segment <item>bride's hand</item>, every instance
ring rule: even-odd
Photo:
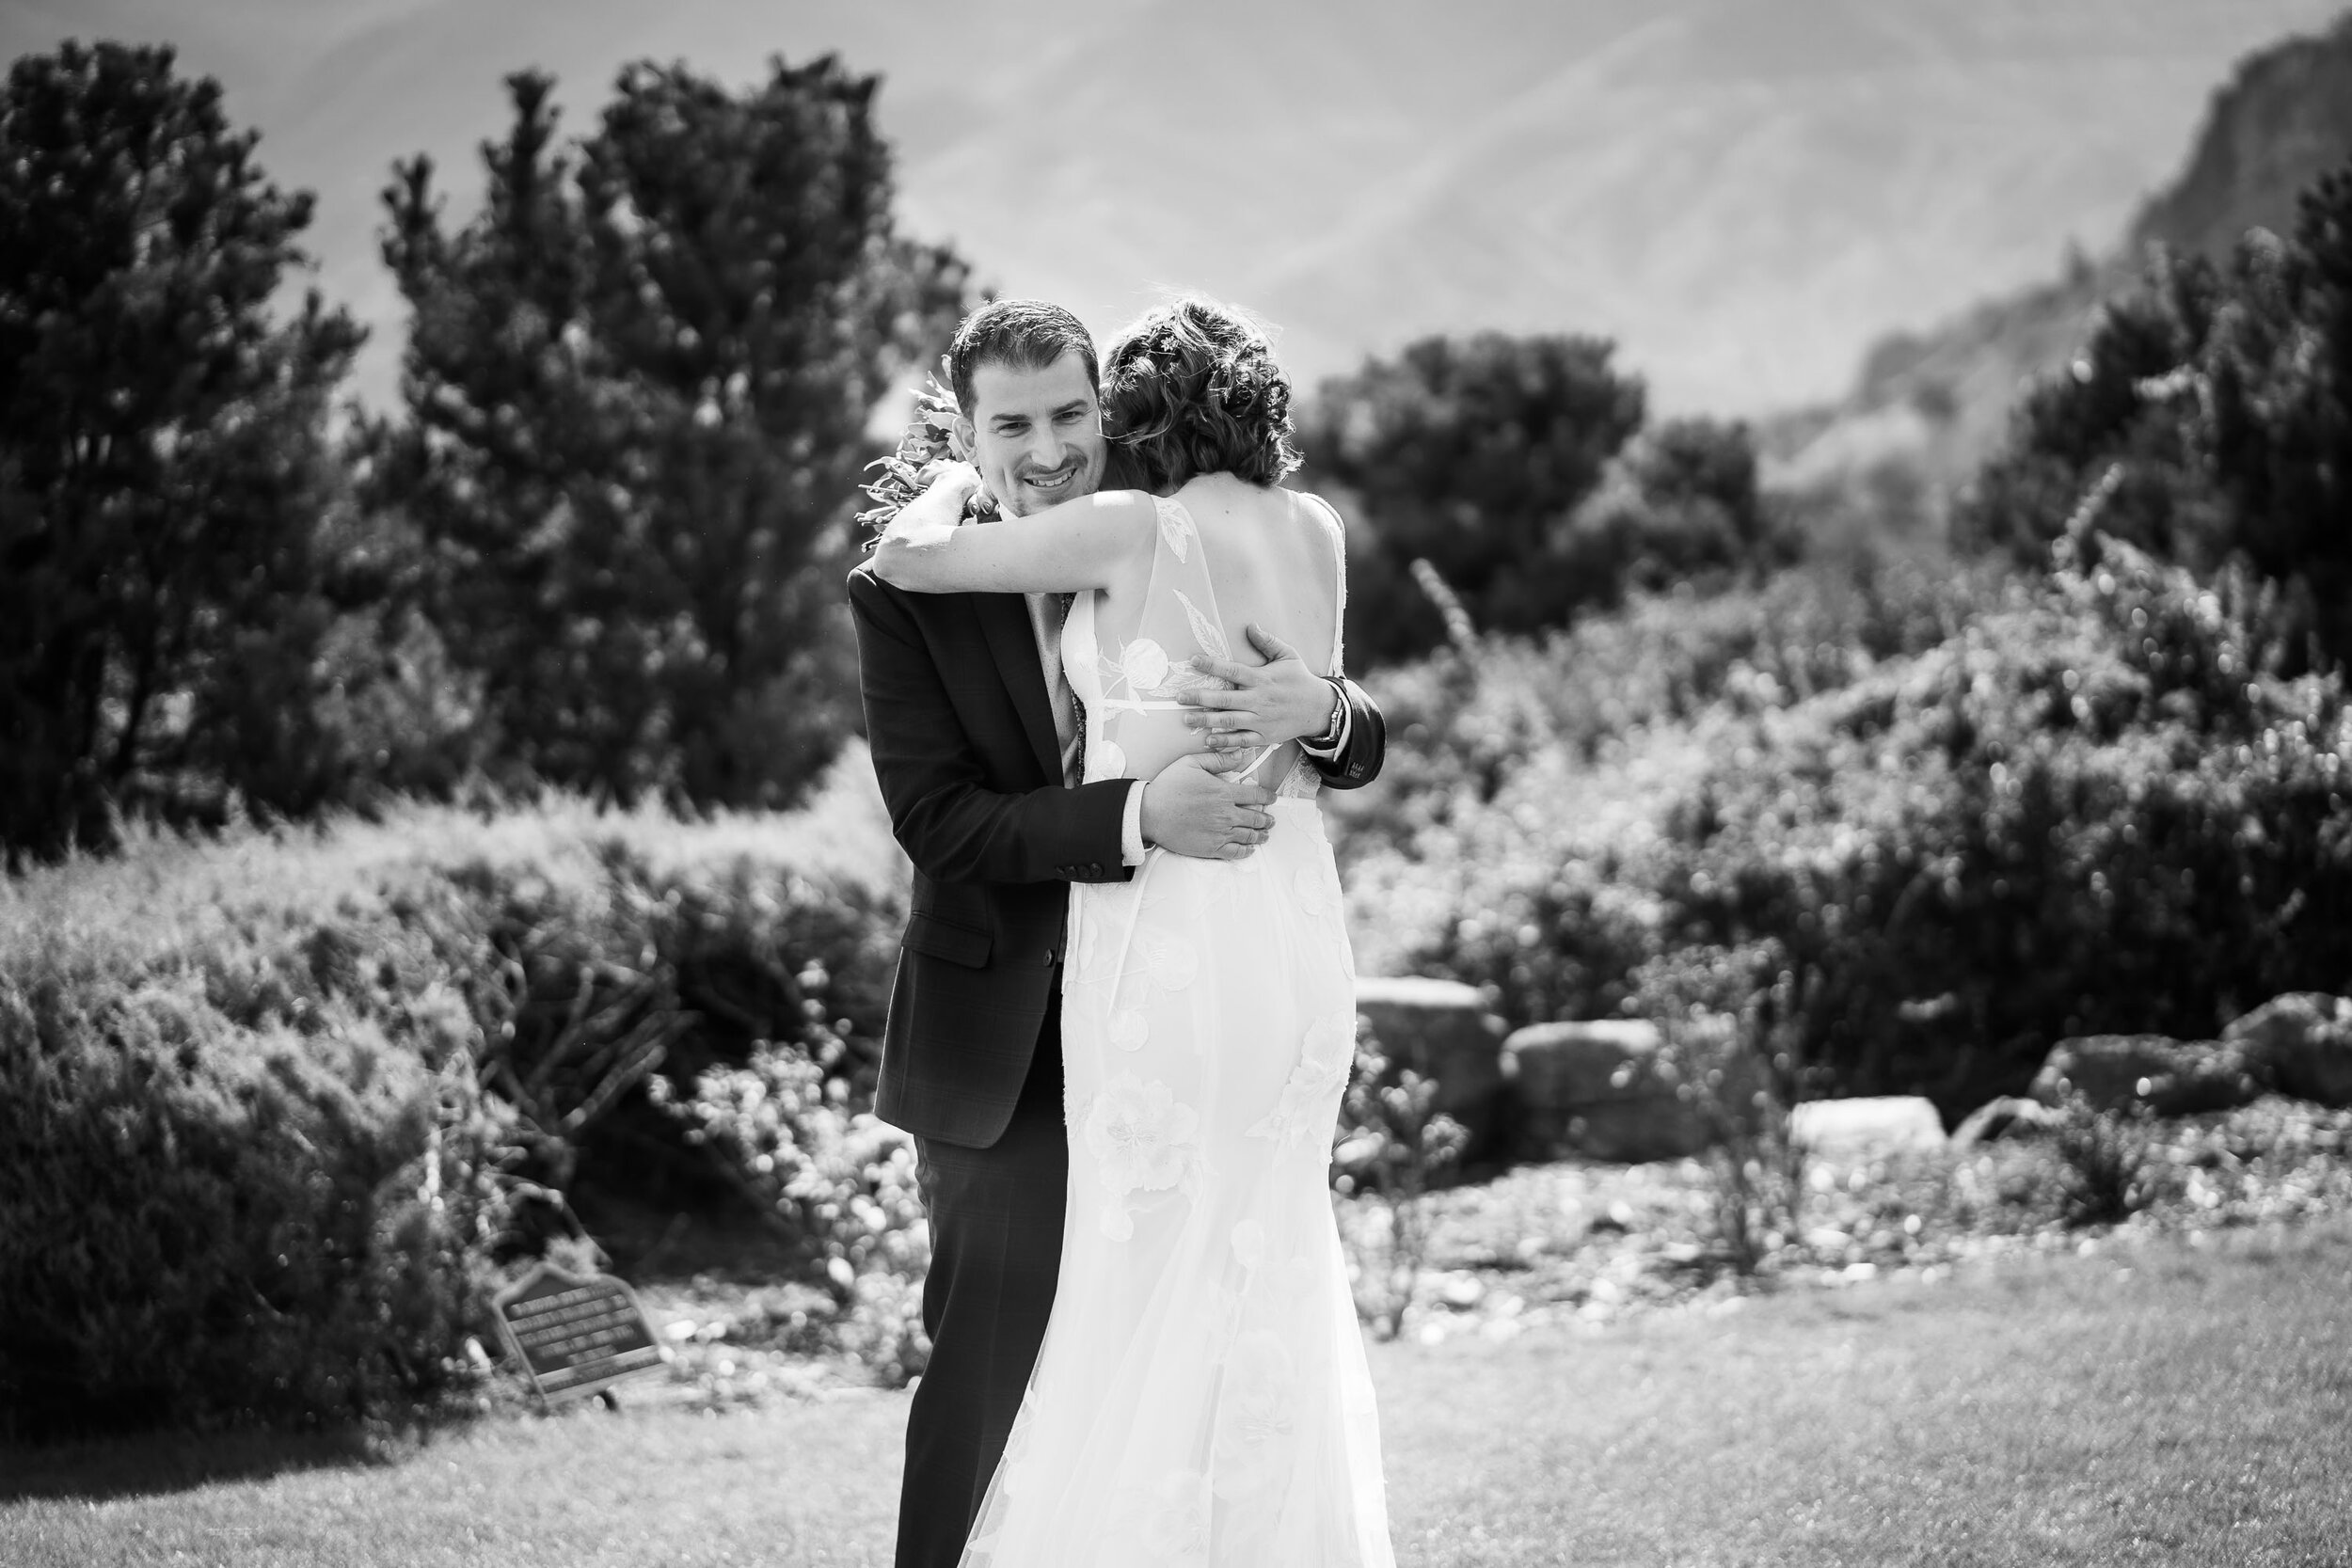
[[[976,467],[968,462],[956,459],[942,459],[927,465],[916,475],[917,481],[926,490],[940,489],[957,494],[960,499],[967,498],[981,487],[982,480]]]
[[[979,474],[972,465],[959,461],[940,461],[928,466],[915,476],[926,487],[894,515],[880,540],[881,554],[886,557],[890,548],[920,549],[945,543],[961,522],[966,500],[982,485]]]

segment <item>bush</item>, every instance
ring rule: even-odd
[[[2205,575],[2238,561],[2284,589],[2291,670],[2316,652],[2321,662],[2342,662],[2352,649],[2352,543],[2343,520],[2352,514],[2352,166],[2305,190],[2290,240],[2253,230],[2224,265],[2157,252],[2138,293],[2112,304],[2070,372],[2042,384],[2019,408],[2010,447],[1987,465],[1955,520],[1959,534],[2036,568],[2094,489],[2100,528]]]
[[[2342,986],[2352,972],[2352,813],[2344,793],[2352,732],[2338,674],[2287,675],[2296,624],[2280,591],[2235,566],[2207,583],[2094,531],[2064,542],[2049,577],[2000,585],[1974,578],[1833,615],[1804,576],[1664,629],[1642,608],[1535,651],[1509,643],[1413,672],[1393,712],[1401,736],[1429,735],[1435,757],[1397,769],[1424,794],[1363,814],[1347,838],[1367,966],[1446,974],[1488,988],[1510,1022],[1614,1014],[1643,961],[1684,947],[1769,942],[1815,976],[1795,1026],[1824,1093],[1927,1093],[1952,1118],[1992,1095],[2022,1088],[2051,1042],[2073,1034],[2158,1032],[2201,1038],[2268,995]]]
[[[1762,942],[1735,949],[1703,946],[1664,954],[1644,965],[1632,980],[1634,1009],[1658,1022],[1664,1043],[1661,1069],[1684,1102],[1696,1109],[1712,1137],[1706,1153],[1708,1218],[1714,1243],[1736,1274],[1752,1276],[1783,1245],[1801,1235],[1807,1150],[1791,1128],[1791,1114],[1809,1087],[1796,1020],[1802,1018],[1812,973],[1790,965],[1775,945]]]
[[[699,1146],[799,1251],[806,1272],[831,1286],[837,1309],[825,1348],[850,1352],[895,1384],[922,1374],[930,1347],[921,1322],[921,1283],[930,1259],[929,1227],[916,1179],[914,1148],[911,1138],[858,1109],[838,1071],[850,1050],[812,1016],[816,1048],[762,1043],[746,1065],[705,1071],[683,1097],[659,1079],[651,1083],[655,1102],[684,1124],[688,1140]]]
[[[1337,1125],[1332,1180],[1339,1195],[1371,1199],[1342,1230],[1353,1256],[1357,1310],[1382,1338],[1395,1338],[1414,1303],[1426,1259],[1432,1217],[1425,1203],[1434,1183],[1454,1166],[1467,1141],[1467,1131],[1450,1116],[1433,1111],[1438,1083],[1408,1068],[1398,1068],[1386,1054],[1368,1019],[1359,1016],[1356,1058]]]
[[[486,1324],[487,1257],[504,1218],[497,1166],[507,1114],[478,1092],[465,1053],[470,1024],[420,943],[399,943],[377,960],[407,980],[399,1006],[374,1009],[321,978],[293,933],[229,930],[145,971],[14,962],[0,982],[0,1427],[17,1437],[151,1424],[206,1425],[254,1418],[303,1422],[368,1417],[455,1389],[469,1380],[462,1340]]]
[[[1539,643],[1489,636],[1467,657],[1450,651],[1375,679],[1394,742],[1382,789],[1327,798],[1356,912],[1360,957],[1370,973],[1438,973],[1491,988],[1510,1022],[1615,1016],[1634,969],[1660,951],[1671,909],[1660,895],[1668,809],[1718,755],[1733,755],[1753,720],[1845,689],[1886,665],[1941,644],[1997,591],[1984,571],[1936,572],[1919,562],[1886,568],[1866,559],[1842,567],[1806,566],[1755,588],[1704,599],[1686,594],[1638,597],[1618,614],[1589,619]]]
[[[0,1404],[26,1433],[103,1424],[331,1421],[439,1397],[467,1382],[466,1337],[491,1342],[485,1295],[502,1268],[537,1249],[517,1211],[528,1183],[597,1181],[641,1194],[672,1170],[713,1187],[708,1162],[646,1092],[755,1058],[760,1041],[830,1042],[828,1102],[847,1105],[868,1091],[901,896],[895,848],[852,756],[817,811],[795,818],[613,815],[558,800],[485,819],[449,809],[405,808],[379,825],[345,820],[326,832],[235,832],[206,844],[136,834],[123,857],[56,866],[0,884]]]
[[[2338,676],[2282,677],[2273,596],[2238,573],[2210,588],[2122,545],[2105,541],[1915,661],[1756,725],[1677,807],[1661,895],[1675,907],[1677,932],[1716,940],[1770,937],[1823,975],[1804,1020],[1808,1052],[1848,1093],[1926,1092],[1951,1116],[2026,1083],[2051,1042],[2073,1034],[2148,1032],[2208,1038],[2230,1018],[2274,993],[2339,985],[2352,966],[2352,818],[2341,791],[2352,734]]]
[[[2053,1148],[2058,1160],[2060,1198],[2069,1223],[2080,1225],[2118,1223],[2151,1204],[2155,1196],[2154,1141],[2144,1118],[2131,1112],[2097,1111],[2078,1101],[2064,1107],[2056,1128]]]

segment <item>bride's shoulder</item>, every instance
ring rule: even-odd
[[[1344,522],[1335,506],[1318,495],[1303,491],[1287,492],[1296,497],[1300,509],[1307,514],[1320,526],[1336,534],[1344,533]]]

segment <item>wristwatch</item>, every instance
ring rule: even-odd
[[[1324,732],[1314,739],[1302,742],[1307,748],[1317,751],[1327,751],[1338,744],[1346,713],[1345,690],[1335,681],[1330,681],[1334,694],[1330,716]]]

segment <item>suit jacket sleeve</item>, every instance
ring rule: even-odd
[[[1024,882],[1122,879],[1121,830],[1124,802],[1133,781],[1108,781],[1069,788],[1057,784],[1017,793],[993,789],[920,631],[896,590],[862,571],[850,575],[850,601],[859,651],[861,688],[872,757],[898,841],[925,877],[950,881]]]
[[[1328,788],[1356,789],[1375,780],[1385,761],[1385,721],[1378,707],[1367,692],[1351,680],[1338,678],[1351,713],[1345,747],[1328,762],[1308,753]]]

